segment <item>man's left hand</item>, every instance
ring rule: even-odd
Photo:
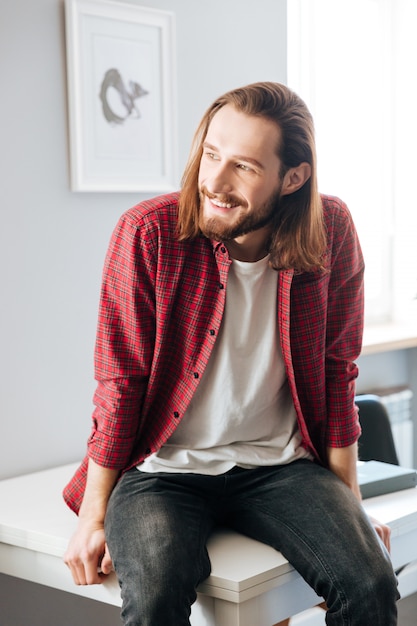
[[[390,527],[380,522],[374,518],[370,516],[370,520],[374,528],[384,544],[388,551],[390,552],[391,548],[391,544],[390,539],[391,535],[391,531]]]

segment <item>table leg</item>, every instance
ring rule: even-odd
[[[225,600],[215,599],[214,608],[216,626],[264,626],[259,610],[259,598],[256,597],[244,602],[238,603],[230,602]]]

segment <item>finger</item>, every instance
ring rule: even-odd
[[[103,581],[101,575],[100,560],[95,559],[84,563],[84,567],[86,580],[86,585],[101,584]]]
[[[101,562],[101,572],[106,575],[107,575],[113,571],[113,565],[111,557],[106,543],[105,550],[105,552],[103,556],[103,558]]]
[[[76,564],[67,561],[66,563],[70,571],[75,584],[79,586],[80,585],[86,585],[86,578],[84,568],[81,564]]]
[[[386,527],[385,541],[384,542],[387,549],[390,554],[391,552],[391,529],[388,527]]]
[[[77,585],[86,584],[83,581],[84,575],[77,562],[71,555],[68,550],[64,555],[63,560],[69,569],[75,584]]]
[[[67,561],[67,564],[71,572],[75,584],[81,586],[85,585],[100,584],[102,583],[102,579],[99,573],[98,563],[96,559],[90,559],[72,561]]]
[[[391,530],[389,527],[385,526],[384,527],[384,538],[383,540],[386,547],[389,552],[391,551],[391,544],[390,540],[391,534]]]
[[[391,531],[389,527],[380,525],[375,525],[375,529],[388,551],[390,552],[391,548],[390,539]]]

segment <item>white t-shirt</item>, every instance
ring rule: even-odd
[[[216,342],[206,369],[195,394],[182,420],[173,434],[161,449],[146,459],[138,468],[143,472],[189,472],[212,475],[217,475],[228,471],[235,466],[249,468],[288,463],[300,458],[312,458],[301,445],[295,411],[288,385],[277,330],[277,295],[278,273],[269,267],[269,256],[254,263],[233,260],[228,277],[225,312]]]

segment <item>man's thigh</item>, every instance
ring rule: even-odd
[[[116,559],[119,554],[133,559],[140,558],[140,562],[147,563],[148,558],[154,563],[159,559],[165,563],[164,567],[168,568],[170,559],[175,569],[177,559],[183,561],[184,554],[200,562],[201,556],[205,551],[205,544],[214,524],[210,510],[204,497],[189,487],[186,475],[147,474],[134,469],[126,473],[121,479],[113,492],[109,502],[106,518],[106,536],[112,557]],[[207,575],[207,563],[201,573],[202,577]]]
[[[361,505],[348,487],[331,472],[310,461],[302,460],[288,465],[254,471],[252,475],[248,474],[246,487],[236,490],[237,497],[232,503],[233,508],[229,515],[230,524],[237,530],[273,547],[281,552],[316,590],[321,595],[325,595],[330,580],[351,575],[355,578],[362,569],[369,574],[369,566],[378,568],[378,563],[387,563],[388,556]],[[245,474],[237,474],[236,481],[245,481]]]

